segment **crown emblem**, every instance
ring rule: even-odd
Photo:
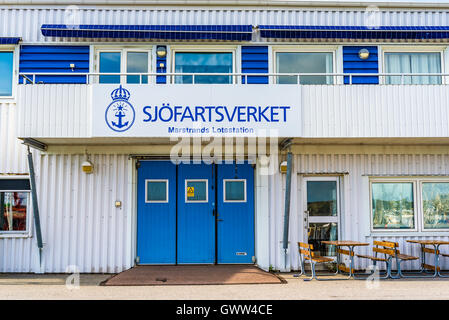
[[[129,91],[125,89],[120,85],[120,87],[112,91],[111,94],[112,100],[123,100],[127,101],[130,97],[130,93]]]

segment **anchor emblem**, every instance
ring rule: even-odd
[[[120,87],[112,91],[111,94],[112,101],[107,108],[105,114],[105,119],[107,124],[109,128],[117,132],[122,132],[127,130],[133,125],[135,118],[135,111],[132,105],[129,103],[130,93],[127,89],[123,88],[120,84]]]

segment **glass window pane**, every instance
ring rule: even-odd
[[[246,201],[245,196],[245,180],[236,180],[232,181],[225,181],[225,201]]]
[[[332,73],[333,69],[333,54],[330,52],[280,52],[276,54],[277,73]],[[333,84],[333,76],[300,76],[300,84]],[[280,76],[277,81],[281,84],[297,84],[298,80],[296,76]]]
[[[420,53],[408,53],[404,52],[400,53],[394,53],[390,52],[385,54],[385,61],[386,73],[441,73],[441,60],[440,53],[436,52]],[[441,84],[441,76],[404,76],[402,80],[400,76],[388,76],[386,79],[386,84]]]
[[[337,181],[307,181],[307,209],[309,212],[309,216],[337,216]]]
[[[148,180],[147,183],[147,192],[146,196],[147,202],[166,202],[168,201],[167,188],[168,181],[156,181]]]
[[[334,241],[338,240],[337,227],[337,223],[309,223],[308,235],[309,243],[313,245],[314,250],[312,251],[322,256],[336,256],[336,246],[323,244],[322,241]]]
[[[409,182],[402,183],[372,183],[372,199],[373,221],[373,229],[413,229],[415,225],[414,218],[414,204],[413,183]]]
[[[0,69],[2,74],[0,78],[0,96],[12,96],[13,62],[13,52],[0,52]]]
[[[0,231],[26,231],[27,225],[28,199],[29,192],[0,192]]]
[[[193,52],[177,52],[175,55],[175,73],[232,73],[233,69],[233,57],[232,53],[215,53]],[[208,75],[203,76],[195,76],[195,83],[202,84],[227,84],[232,83],[232,77],[223,75],[214,76]],[[186,76],[175,76],[175,83],[193,83],[193,77],[188,75]]]
[[[449,183],[445,182],[439,183],[423,183],[422,186],[423,208],[424,220],[424,228],[429,229],[438,229],[449,228]]]
[[[127,73],[148,73],[148,52],[127,52]],[[148,83],[148,76],[142,76],[142,82],[140,82],[140,76],[136,75],[134,76],[127,76],[127,83]]]
[[[99,73],[121,73],[121,52],[101,52],[100,54]],[[106,75],[104,76],[100,76],[100,83],[120,83],[120,75]]]
[[[208,200],[207,193],[207,182],[206,180],[202,181],[197,181],[187,180],[186,189],[186,196],[187,202],[203,201],[207,201]]]

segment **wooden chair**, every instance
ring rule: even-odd
[[[301,273],[298,275],[306,275],[305,270],[305,260],[308,260],[311,266],[312,274],[311,278],[305,278],[304,281],[309,281],[313,279],[320,280],[336,280],[334,279],[321,279],[317,278],[315,268],[316,264],[323,263],[327,263],[334,262],[334,259],[326,257],[319,256],[315,254],[312,250],[314,245],[306,243],[298,242],[299,256],[300,257]]]
[[[400,253],[399,246],[398,242],[385,241],[373,241],[373,252],[375,252],[375,256],[356,255],[361,258],[367,258],[372,260],[374,265],[376,266],[376,262],[382,261],[387,263],[387,271],[385,276],[379,278],[384,279],[388,278],[397,279],[401,277],[407,277],[402,273],[401,268],[401,263],[405,261],[410,261],[420,259],[417,257]],[[396,260],[397,272],[395,276],[392,275],[392,262]],[[383,259],[377,256],[378,252],[384,255]]]
[[[373,272],[367,275],[372,275],[377,269],[377,262],[385,262],[387,269],[385,275],[379,277],[379,279],[383,279],[392,278],[391,270],[392,266],[392,260],[395,255],[395,245],[392,243],[381,241],[373,241],[373,255],[368,255],[356,254],[357,257],[371,260],[373,264],[374,268]],[[366,276],[361,278],[366,279]]]

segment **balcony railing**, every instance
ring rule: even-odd
[[[69,81],[65,82],[51,81],[47,83],[42,78],[56,79],[58,77],[65,78],[75,77],[82,80],[76,83],[89,84],[140,84],[157,83],[159,79],[164,78],[163,83],[178,84],[211,84],[215,83],[224,84],[256,83],[253,79],[267,79],[266,84],[286,84],[284,83],[303,85],[311,84],[328,85],[344,84],[348,85],[369,84],[384,84],[407,85],[411,84],[420,85],[434,85],[449,84],[449,74],[437,73],[80,73],[75,72],[71,73],[19,73],[19,84],[73,83]],[[215,81],[208,82],[200,81],[206,77],[215,77]],[[118,80],[105,80],[115,76]],[[221,76],[221,82],[216,79]],[[311,77],[315,77],[314,81]]]

